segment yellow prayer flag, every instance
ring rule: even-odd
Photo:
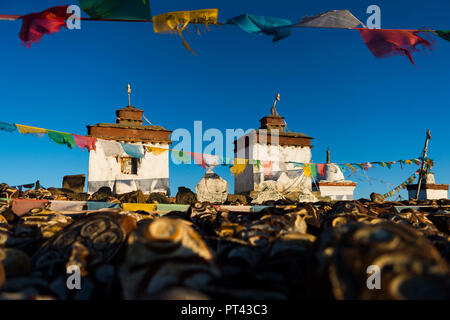
[[[16,125],[17,127],[19,132],[22,134],[43,134],[48,133],[48,130],[40,128],[33,127],[17,124]]]
[[[169,150],[167,149],[156,147],[154,147],[146,146],[146,151],[152,153],[157,156],[158,155],[159,155]]]
[[[311,177],[311,169],[309,165],[310,164],[304,164],[303,171],[305,177]]]
[[[192,50],[183,37],[182,32],[188,25],[190,23],[195,25],[199,24],[203,24],[207,27],[211,24],[217,24],[218,13],[218,9],[199,9],[201,10],[184,11],[170,12],[154,16],[152,20],[153,20],[154,33],[177,33],[181,38],[186,49],[190,51],[195,54],[196,53]],[[199,31],[196,25],[198,35]]]
[[[140,211],[138,210],[150,212],[152,211],[156,211],[157,206],[155,205],[157,204],[153,204],[145,203],[147,204],[139,203],[124,203],[123,202],[122,207],[124,211]]]
[[[404,162],[408,164],[412,164],[412,161],[410,160],[405,160]]]
[[[352,171],[356,171],[354,167],[350,164],[346,164],[346,166],[348,166]]]
[[[236,176],[240,175],[245,169],[248,162],[248,159],[235,159],[234,161],[234,165],[230,169],[231,174],[232,174]]]

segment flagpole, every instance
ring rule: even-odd
[[[431,134],[429,129],[426,134],[426,138],[425,145],[423,151],[422,165],[421,166],[417,190],[415,200],[418,200],[421,186],[423,178],[425,166],[425,162],[427,157],[427,154],[429,139],[431,139]]]

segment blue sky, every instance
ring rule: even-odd
[[[185,37],[199,56],[195,56],[185,50],[177,36],[154,34],[151,23],[83,22],[81,30],[70,31],[64,29],[52,36],[47,36],[29,49],[22,46],[19,38],[20,22],[0,21],[2,77],[0,81],[1,103],[1,120],[79,134],[87,134],[86,125],[115,121],[115,110],[127,105],[126,84],[130,83],[133,89],[132,104],[144,110],[147,118],[153,123],[170,129],[185,128],[192,131],[195,120],[202,120],[204,131],[208,128],[257,128],[260,118],[269,113],[276,92],[282,95],[277,110],[286,120],[291,130],[313,136],[313,162],[324,162],[327,145],[331,147],[332,162],[388,161],[418,157],[423,147],[426,129],[432,132],[429,155],[434,161],[437,183],[450,183],[448,86],[450,43],[433,36],[436,43],[435,50],[425,55],[421,52],[413,55],[417,68],[404,56],[377,60],[368,50],[356,30],[337,30],[296,29],[290,37],[274,44],[269,37],[247,34],[235,26],[219,27],[198,36],[193,32]],[[209,0],[172,1],[152,0],[151,5],[153,15],[172,11],[219,7],[219,21],[245,13],[249,13],[290,19],[294,22],[303,17],[334,9],[348,9],[364,23],[367,19],[366,8],[373,3],[381,7],[382,28],[417,28],[450,29],[450,4],[447,0],[409,1],[310,1],[278,0],[274,1],[236,0],[221,1]],[[1,132],[0,181],[13,185],[30,183],[39,178],[43,186],[61,187],[63,175],[88,172],[88,152],[56,145],[48,139]],[[369,170],[370,183],[364,176],[350,177],[358,183],[354,197],[367,197],[373,191],[384,193],[405,180],[417,167]],[[53,6],[71,3],[63,1],[5,0],[0,2],[0,14],[23,14],[40,11]],[[194,165],[177,166],[170,164],[170,183],[173,196],[179,186],[194,187],[204,174],[203,169]],[[228,168],[222,167],[215,171],[228,181],[232,193],[233,181]],[[391,186],[376,181],[390,181]]]

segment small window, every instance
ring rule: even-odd
[[[136,175],[137,173],[137,169],[138,163],[136,158],[132,157],[122,157],[121,159],[120,157],[121,168],[121,172],[124,174],[132,174]]]

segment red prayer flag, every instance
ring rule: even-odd
[[[39,13],[33,13],[23,16],[22,19],[23,20],[21,29],[19,34],[20,38],[25,46],[30,47],[33,42],[38,43],[44,34],[52,34],[58,32],[62,26],[65,26],[65,20],[71,15],[67,13],[68,4],[64,6],[59,6],[50,8],[43,11]]]
[[[434,41],[431,42],[419,36],[419,31],[395,30],[357,28],[370,51],[378,58],[389,57],[395,55],[406,55],[414,65],[415,65],[410,52],[418,52],[417,46],[422,44],[424,51],[426,46],[431,50],[434,45]]]
[[[95,137],[79,136],[81,135],[72,134],[76,143],[78,147],[83,148],[81,149],[86,148],[90,151],[92,150],[96,150],[96,139]]]
[[[324,177],[325,175],[325,164],[317,164],[318,173],[320,177]]]
[[[203,156],[203,154],[199,153],[189,152],[189,153],[196,163],[198,165],[204,168],[205,169],[207,169],[207,166],[205,160]]]

